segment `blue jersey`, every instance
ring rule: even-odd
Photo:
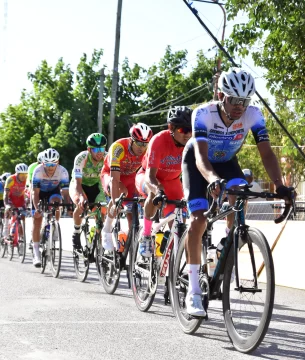
[[[67,171],[62,165],[57,165],[55,172],[52,177],[49,177],[45,171],[43,164],[36,166],[34,171],[32,180],[33,188],[40,188],[41,191],[48,192],[52,191],[56,188],[67,189],[69,188],[69,176]]]
[[[254,106],[249,106],[243,114],[240,119],[236,120],[227,128],[220,115],[220,107],[218,106],[219,102],[215,101],[198,107],[193,111],[192,120],[193,136],[188,142],[185,148],[185,152],[190,147],[192,147],[194,141],[206,141],[208,144],[208,158],[211,163],[217,163],[226,162],[232,159],[240,149],[246,138],[250,129],[251,129],[257,144],[264,141],[269,141],[269,138],[265,123],[265,120],[259,108]]]

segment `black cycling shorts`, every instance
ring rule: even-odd
[[[59,186],[54,189],[50,191],[46,192],[42,191],[39,192],[39,200],[43,200],[46,199],[49,201],[47,202],[51,202],[52,198],[56,197],[56,198],[60,197],[62,199],[60,187],[59,189]],[[32,213],[34,216],[35,208],[33,202],[32,203]]]
[[[195,158],[193,147],[189,147],[183,156],[182,163],[182,177],[184,196],[187,201],[189,213],[199,210],[204,210],[208,209],[207,190],[208,183],[197,168]],[[235,178],[239,178],[246,179],[238,163],[237,157],[235,156],[230,160],[223,163],[211,163],[215,171],[221,179],[225,179],[228,181]]]
[[[99,183],[94,184],[96,185],[90,186],[89,186],[82,184],[82,188],[87,197],[89,203],[95,203],[96,198],[99,194],[101,191],[99,187]]]

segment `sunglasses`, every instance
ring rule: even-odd
[[[91,148],[91,151],[94,153],[98,153],[99,152],[104,153],[105,152],[105,148],[103,147],[100,147],[96,148]]]
[[[231,96],[227,97],[229,103],[234,106],[235,105],[243,105],[241,106],[246,107],[250,104],[251,98],[247,98],[239,97],[238,97]]]
[[[176,129],[178,130],[177,131],[182,134],[187,134],[191,132],[192,130],[191,128],[187,127],[181,127]]]
[[[147,147],[148,145],[148,143],[141,142],[136,140],[134,140],[134,143],[139,147]]]
[[[44,166],[49,167],[56,167],[57,165],[57,163],[44,163]]]

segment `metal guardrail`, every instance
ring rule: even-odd
[[[273,220],[277,217],[283,212],[284,208],[284,203],[283,199],[278,201],[249,201],[247,208],[246,220]],[[292,214],[290,215],[289,220],[300,221],[305,221],[305,201],[296,201],[296,215]]]

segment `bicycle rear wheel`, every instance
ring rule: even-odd
[[[77,278],[80,282],[85,282],[87,278],[89,270],[89,266],[88,249],[88,234],[87,234],[85,229],[82,229],[80,236],[81,243],[83,248],[83,252],[81,253],[78,252],[74,250],[73,253],[73,257],[74,267]]]
[[[26,255],[26,240],[25,225],[25,221],[23,220],[19,223],[18,236],[18,244],[17,246],[19,258],[20,262],[23,263]]]
[[[244,353],[248,353],[256,349],[263,339],[267,331],[271,319],[274,301],[275,284],[273,263],[272,256],[268,243],[264,235],[257,229],[249,227],[244,240],[239,239],[239,247],[237,264],[238,268],[240,290],[235,290],[236,286],[234,275],[234,246],[231,247],[225,267],[223,286],[223,310],[224,318],[228,335],[234,347],[239,351]],[[262,264],[264,264],[264,270],[259,276],[258,272]],[[255,284],[254,274],[256,272],[257,284]]]
[[[192,334],[197,331],[203,320],[203,317],[194,317],[188,314],[186,311],[185,299],[188,291],[188,274],[186,260],[185,245],[185,241],[187,233],[187,229],[182,236],[180,240],[175,260],[174,258],[174,252],[172,252],[169,267],[169,292],[172,306],[174,314],[177,318],[178,322],[184,333],[188,334]]]
[[[99,280],[103,287],[105,291],[109,294],[113,294],[116,290],[118,286],[120,277],[120,259],[118,254],[117,254],[115,249],[112,251],[105,251],[101,243],[101,237],[99,236],[97,240],[97,246],[96,263]]]
[[[3,237],[1,235],[0,242],[0,254],[1,258],[3,258],[7,252],[7,244],[5,242]]]
[[[148,311],[152,304],[154,300],[157,288],[157,269],[153,266],[153,262],[152,258],[144,258],[138,254],[139,239],[141,232],[141,227],[138,232],[134,236],[134,238],[132,242],[133,248],[132,254],[131,271],[132,278],[131,285],[134,299],[137,307],[140,311],[144,312]]]
[[[12,241],[10,244],[7,244],[7,248],[8,260],[11,261],[13,257],[14,253],[14,245]]]
[[[51,232],[50,230],[51,241],[50,258],[52,276],[56,278],[59,276],[60,268],[61,268],[62,252],[62,242],[60,226],[58,222],[56,221],[55,221],[51,223]]]

